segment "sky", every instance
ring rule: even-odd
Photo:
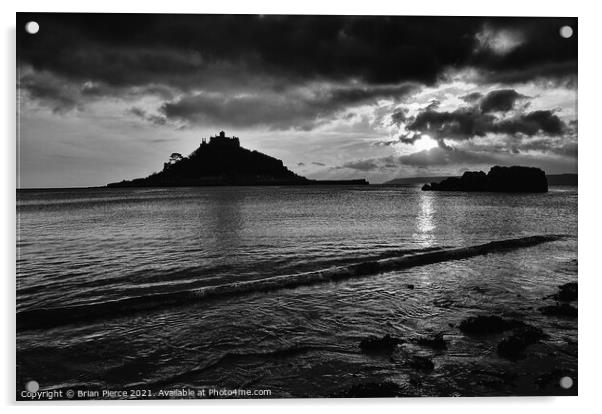
[[[373,184],[400,177],[458,175],[468,170],[487,170],[494,165],[521,165],[542,167],[547,173],[577,173],[577,18],[508,18],[353,16],[202,15],[17,14],[18,188],[102,186],[110,182],[143,177],[160,170],[173,151],[189,155],[203,139],[224,130],[228,136],[240,136],[241,145],[281,159],[288,168],[300,175],[316,179],[366,178]],[[40,29],[35,35],[24,32],[28,21],[38,21]],[[561,27],[572,27],[572,37],[561,36]]]

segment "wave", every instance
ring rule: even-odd
[[[537,235],[525,237],[508,239],[465,247],[440,249],[439,250],[427,249],[414,253],[334,267],[322,270],[236,282],[204,287],[198,289],[156,294],[91,304],[30,310],[18,312],[16,316],[16,330],[42,329],[74,323],[83,322],[99,319],[108,319],[145,311],[188,304],[210,299],[220,298],[251,293],[265,292],[314,284],[324,282],[335,281],[424,265],[469,258],[481,255],[532,246],[561,239],[565,237],[561,235]]]

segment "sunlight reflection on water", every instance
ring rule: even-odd
[[[416,220],[416,231],[413,236],[420,245],[424,247],[431,247],[435,241],[434,233],[436,226],[433,219],[434,213],[433,200],[434,194],[429,192],[420,192],[419,205],[420,206]]]

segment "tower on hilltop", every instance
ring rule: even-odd
[[[227,147],[236,148],[240,147],[240,143],[239,138],[234,136],[230,137],[226,136],[225,131],[220,131],[219,135],[214,136],[210,137],[209,144],[218,146],[223,147]],[[205,140],[202,141],[205,142]]]

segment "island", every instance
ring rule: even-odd
[[[425,184],[422,188],[423,191],[452,191],[475,192],[505,192],[528,193],[544,193],[548,191],[548,182],[544,171],[538,168],[532,167],[514,166],[510,167],[494,166],[490,170],[486,175],[483,171],[467,171],[460,177],[450,177],[438,183],[434,182],[429,184]]]
[[[187,157],[177,153],[171,154],[169,161],[164,164],[162,171],[152,174],[145,178],[140,178],[107,184],[107,187],[172,187],[195,186],[250,185],[366,185],[370,184],[364,179],[348,180],[313,180],[298,175],[288,169],[281,160],[262,153],[241,147],[239,137],[227,137],[222,130],[218,135],[210,137],[209,141],[203,138],[200,146]]]

